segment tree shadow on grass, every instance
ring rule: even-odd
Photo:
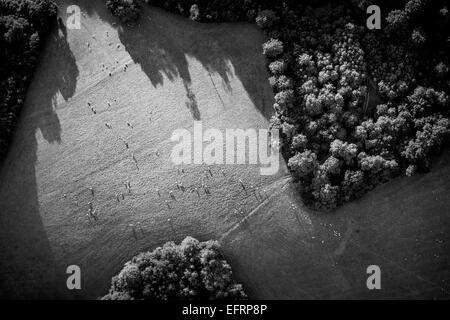
[[[75,93],[76,81],[79,72],[75,63],[75,59],[66,40],[66,29],[60,18],[58,20],[58,26],[49,36],[47,42],[47,48],[41,57],[40,74],[42,79],[39,81],[34,80],[28,91],[28,99],[32,104],[35,101],[43,101],[44,104],[34,109],[34,111],[43,115],[34,118],[36,128],[39,128],[45,140],[51,143],[55,142],[60,143],[60,137],[61,129],[58,117],[54,110],[58,108],[57,103],[57,96],[59,93],[66,102]]]
[[[11,149],[0,170],[0,298],[19,298],[23,299],[46,298],[61,298],[66,296],[65,283],[65,266],[57,265],[53,256],[51,247],[43,221],[44,212],[40,209],[36,178],[37,144],[38,128],[44,139],[50,143],[59,143],[61,139],[61,127],[56,111],[56,98],[59,93],[65,100],[74,95],[78,70],[73,56],[65,37],[66,33],[61,21],[49,37],[27,96],[26,103],[13,139]],[[249,33],[261,39],[248,41],[249,34],[240,34],[240,26],[222,25],[199,24],[156,8],[144,6],[141,24],[133,28],[120,27],[119,36],[133,60],[140,65],[154,87],[164,84],[164,78],[173,81],[181,77],[186,91],[186,104],[191,111],[194,119],[201,119],[196,97],[191,89],[192,80],[188,67],[188,55],[197,60],[212,74],[219,74],[225,90],[232,90],[230,83],[231,76],[239,78],[253,103],[268,118],[272,103],[272,93],[268,83],[264,60],[261,54],[262,35],[254,28]],[[111,23],[116,21],[100,2],[84,1],[80,8],[91,14],[97,12],[101,18]],[[245,50],[250,54],[243,54],[240,50]],[[243,25],[247,31],[251,27]]]
[[[39,129],[44,139],[50,143],[59,143],[61,139],[61,127],[56,111],[55,97],[59,92],[66,100],[74,94],[78,71],[74,58],[66,41],[64,26],[59,23],[49,35],[31,84],[28,89],[24,108],[14,135],[9,153],[2,164],[0,173],[0,299],[41,299],[62,297],[60,288],[66,284],[63,278],[65,267],[55,265],[51,248],[41,216],[45,214],[39,207],[39,203],[36,176],[37,145],[36,132]]]
[[[273,93],[268,81],[268,75],[261,47],[264,40],[263,35],[257,28],[246,23],[224,24],[202,23],[194,22],[181,16],[169,13],[153,6],[143,5],[141,16],[137,24],[131,27],[122,24],[103,6],[86,1],[82,1],[83,5],[82,10],[86,10],[88,14],[97,13],[102,20],[112,24],[117,24],[120,40],[135,63],[140,66],[154,87],[164,84],[165,79],[171,81],[181,78],[186,91],[186,105],[190,110],[194,119],[200,120],[201,116],[195,95],[191,89],[192,82],[188,58],[192,58],[200,62],[209,73],[211,82],[222,104],[224,104],[218,89],[222,85],[225,91],[231,92],[231,78],[238,78],[242,84],[252,102],[260,112],[268,120],[272,114]],[[223,83],[215,83],[211,74],[218,74]]]

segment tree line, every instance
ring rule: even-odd
[[[23,105],[26,92],[36,65],[43,41],[56,20],[57,7],[52,1],[46,0],[0,0],[0,105],[0,159],[5,156],[16,124],[18,115]]]

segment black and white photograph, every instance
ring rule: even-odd
[[[0,0],[0,300],[96,300],[99,305],[104,300],[144,300],[181,304],[167,309],[180,319],[260,316],[275,310],[269,301],[330,300],[450,300],[450,2],[443,0],[93,0]]]

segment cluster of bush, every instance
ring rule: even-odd
[[[169,242],[151,252],[140,253],[127,263],[117,276],[113,277],[110,292],[101,299],[110,300],[146,299],[151,300],[205,300],[228,299],[247,299],[242,286],[233,280],[231,266],[223,259],[218,242],[212,241],[201,242],[191,237],[186,237],[179,245]]]
[[[106,7],[110,10],[112,14],[118,17],[122,22],[127,23],[134,23],[139,19],[141,6],[137,0],[106,0]]]
[[[163,8],[168,11],[180,14],[195,21],[210,22],[221,22],[254,21],[258,11],[258,8],[262,3],[270,1],[258,0],[143,0],[145,3]],[[139,18],[140,8],[138,0],[107,0],[107,6],[113,14],[118,16],[125,22],[134,22]]]
[[[167,10],[184,16],[196,21],[209,22],[226,22],[249,21],[254,21],[257,14],[258,5],[261,3],[270,1],[258,0],[143,0],[148,4],[157,6]]]
[[[6,154],[13,130],[17,122],[17,118],[24,102],[27,87],[28,87],[32,74],[37,62],[43,40],[53,24],[56,20],[56,15],[57,7],[52,1],[44,0],[0,0],[0,112],[0,159]]]
[[[300,182],[300,188],[305,202],[316,209],[331,210],[402,173],[408,175],[429,169],[431,157],[439,152],[450,134],[449,108],[449,92],[450,86],[448,70],[449,50],[449,17],[442,3],[419,0],[409,0],[403,9],[391,11],[386,18],[387,27],[382,31],[369,31],[364,25],[365,20],[355,23],[356,8],[341,6],[318,9],[307,7],[292,13],[268,11],[261,12],[255,22],[271,37],[263,46],[263,51],[269,62],[270,82],[275,92],[275,115],[271,121],[272,127],[280,129],[283,139],[283,153],[288,159],[288,165],[295,179]],[[434,25],[425,24],[434,13]]]

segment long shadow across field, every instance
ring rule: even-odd
[[[18,298],[23,299],[41,299],[61,297],[56,280],[60,281],[65,270],[56,266],[41,216],[44,212],[40,212],[38,198],[35,166],[37,159],[37,146],[36,133],[38,129],[41,133],[43,138],[50,143],[59,143],[61,138],[61,129],[59,120],[55,110],[56,106],[55,97],[59,92],[66,101],[74,94],[78,69],[65,37],[65,27],[60,21],[48,38],[46,46],[33,80],[29,88],[23,112],[13,139],[13,146],[1,167],[0,174],[0,299]],[[65,281],[59,282],[64,285]]]
[[[265,65],[264,58],[261,54],[261,45],[254,46],[255,41],[248,41],[249,36],[260,38],[262,44],[264,35],[255,28],[251,28],[248,24],[234,24],[235,32],[230,32],[230,24],[225,25],[221,36],[217,37],[218,31],[221,25],[215,24],[212,31],[209,23],[200,23],[191,21],[183,17],[168,13],[161,9],[144,5],[139,23],[131,27],[119,23],[104,6],[100,6],[90,1],[80,1],[83,10],[90,14],[97,13],[101,19],[110,23],[118,23],[119,35],[121,41],[135,63],[140,65],[154,87],[164,84],[164,76],[171,81],[181,77],[186,91],[186,105],[190,110],[194,119],[199,120],[201,116],[197,104],[196,97],[190,88],[192,81],[189,71],[188,56],[198,60],[210,74],[218,74],[222,80],[222,85],[227,91],[231,91],[230,78],[236,76],[241,82],[252,102],[267,119],[271,116],[273,101],[272,90],[269,85],[267,72],[255,72],[255,70],[261,70],[260,66]],[[241,51],[244,48],[255,55],[248,54],[244,56]],[[218,86],[211,78],[212,83],[216,90]],[[197,43],[200,37],[202,44]]]

